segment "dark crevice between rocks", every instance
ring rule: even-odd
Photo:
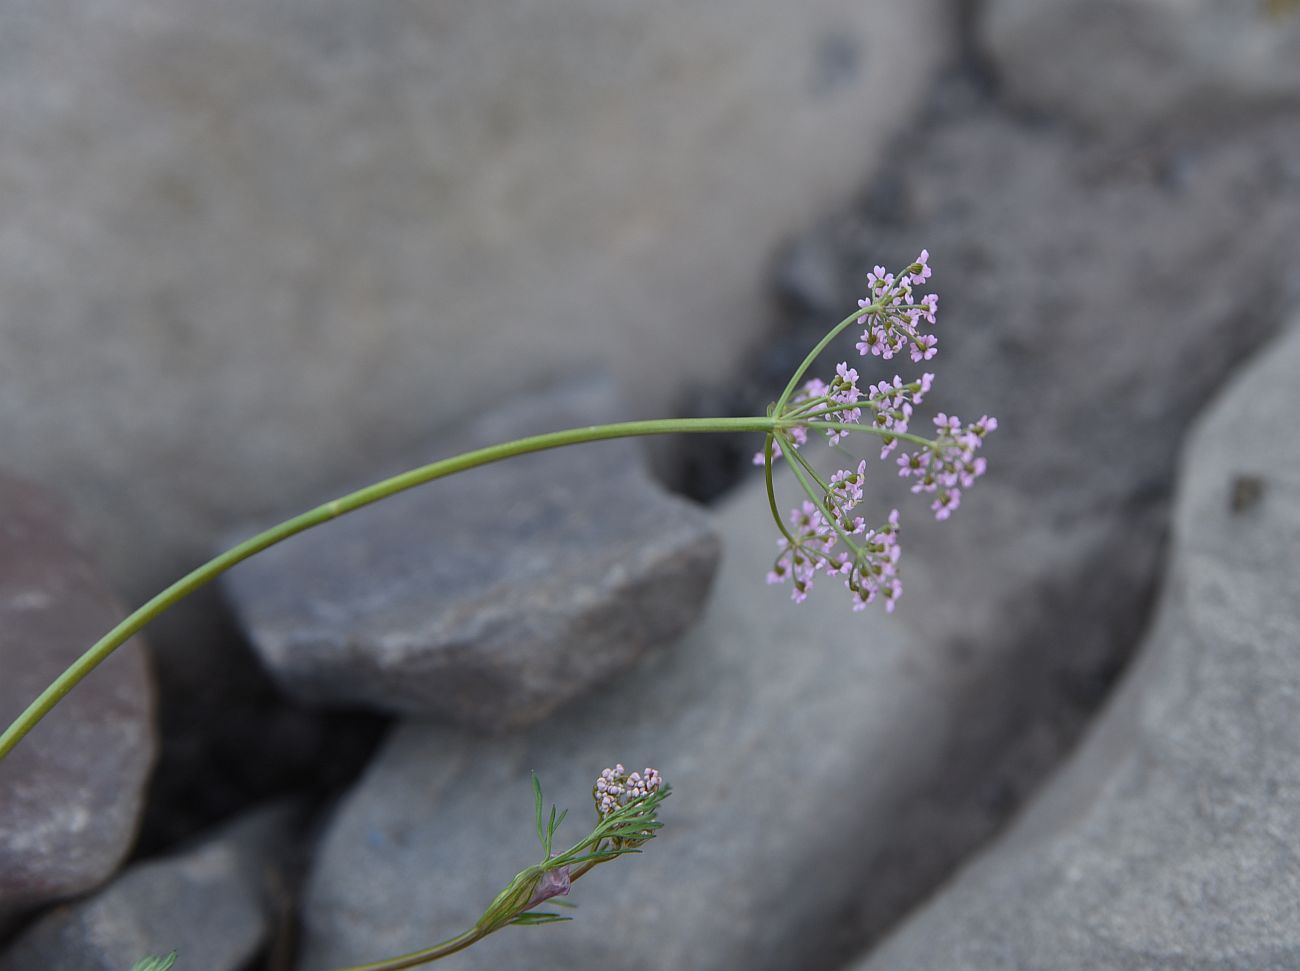
[[[263,669],[213,587],[206,588],[158,620],[149,630],[158,683],[158,727],[161,743],[133,861],[163,853],[254,806],[289,795],[320,805],[347,788],[363,769],[391,720],[361,710],[339,711],[308,709],[285,697]]]

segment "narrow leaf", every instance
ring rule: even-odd
[[[549,854],[548,840],[544,834],[542,814],[543,810],[543,793],[539,779],[534,771],[531,778],[534,795],[536,825],[538,838],[545,850]]]
[[[135,964],[131,971],[169,971],[175,963],[177,958],[177,952],[173,951],[164,957],[147,957],[142,959]]]
[[[510,922],[522,926],[532,926],[572,920],[572,917],[546,912],[529,912],[515,916]]]

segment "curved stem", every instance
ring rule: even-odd
[[[792,548],[797,545],[797,540],[793,537],[783,521],[776,501],[772,474],[773,468],[773,449],[774,439],[779,438],[783,452],[787,453],[793,449],[793,444],[783,436],[770,434],[765,438],[764,455],[765,460],[764,467],[766,491],[772,516],[777,528],[785,538]]]
[[[811,466],[800,456],[800,462],[790,462],[789,467],[810,499],[821,513],[825,520],[829,524],[846,547],[854,553],[855,559],[862,551],[858,544],[854,543],[828,508],[823,499],[814,489],[803,469],[812,472]]]
[[[796,450],[793,450],[790,454],[793,462],[797,462],[819,487],[824,494],[829,495],[832,491],[828,483],[824,481],[804,455]]]
[[[6,757],[24,736],[77,684],[127,640],[177,602],[242,561],[294,535],[395,494],[454,473],[520,455],[585,442],[659,434],[749,431],[769,433],[787,424],[778,418],[745,417],[648,420],[582,427],[538,435],[461,454],[402,473],[326,503],[257,534],[185,575],[131,613],[82,655],[30,704],[0,736],[0,760]]]
[[[474,928],[446,941],[428,948],[391,958],[365,964],[347,967],[340,971],[401,971],[437,960],[464,949],[487,936],[490,931]]]
[[[862,316],[881,312],[884,308],[884,304],[878,302],[864,308],[857,309],[828,332],[809,353],[792,376],[773,409],[773,414],[781,416],[784,408],[797,387],[800,380],[815,360],[835,338],[847,327]]]
[[[361,965],[344,968],[339,971],[401,971],[440,959],[468,947],[505,926],[509,926],[508,922],[491,929],[478,927],[472,929],[431,947],[403,955]],[[570,875],[570,884],[574,883],[596,866],[603,861],[597,860],[588,860],[573,869]]]

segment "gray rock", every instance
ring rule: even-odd
[[[188,850],[131,866],[104,889],[90,897],[58,907],[41,916],[0,954],[0,971],[29,971],[43,967],[60,971],[129,971],[141,957],[178,951],[177,971],[241,971],[269,938],[274,922],[283,913],[285,888],[279,871],[290,836],[291,811],[279,808],[252,813]]]
[[[1133,671],[1080,752],[1008,833],[866,962],[862,971],[917,969],[1096,969],[1239,971],[1300,967],[1300,803],[1300,738],[1294,728],[1300,688],[1300,558],[1300,435],[1288,417],[1300,410],[1300,325],[1235,377],[1230,388],[1202,418],[1185,448],[1171,562],[1157,619]]]
[[[0,764],[0,926],[42,904],[82,893],[110,877],[126,853],[135,833],[157,744],[152,723],[153,689],[142,644],[133,639],[69,694]],[[71,531],[68,510],[35,486],[0,475],[0,723],[7,727],[59,674],[123,616],[101,574]]]
[[[1132,136],[1175,125],[1204,126],[1209,119],[1234,120],[1281,105],[1300,105],[1300,15],[1287,3],[1228,3],[1206,0],[990,0],[977,20],[979,36],[1009,94],[1023,104],[1073,117],[1095,130]]]
[[[851,305],[867,265],[907,261],[924,245],[931,251],[940,306],[938,377],[929,405],[973,419],[986,411],[1003,422],[985,449],[992,471],[950,523],[932,524],[910,501],[903,505],[908,563],[925,560],[940,594],[918,604],[910,586],[899,609],[951,667],[955,726],[941,770],[898,823],[886,852],[876,860],[872,890],[853,903],[855,926],[876,934],[917,902],[904,894],[936,884],[1000,826],[1068,751],[1093,716],[1146,629],[1164,547],[1178,447],[1190,423],[1234,367],[1273,333],[1296,275],[1293,254],[1300,249],[1300,181],[1287,174],[1287,160],[1300,155],[1300,127],[1287,118],[1255,126],[1247,138],[1192,140],[1178,154],[1190,160],[1181,182],[1166,179],[1168,156],[1090,151],[1062,130],[1019,124],[999,108],[956,91],[943,93],[932,129],[899,149],[895,173],[886,173],[904,215],[851,214],[826,230],[860,242],[840,249],[849,269],[839,305]],[[910,368],[856,359],[855,334],[839,348],[873,381]],[[887,477],[872,476],[869,485],[892,490]]]
[[[0,438],[11,466],[64,485],[131,600],[143,599],[205,557],[219,536],[398,457],[482,401],[494,376],[514,390],[567,369],[574,354],[605,362],[629,391],[636,416],[665,413],[687,380],[720,375],[763,330],[762,264],[777,240],[850,192],[915,106],[948,46],[947,0],[864,3],[834,0],[609,5],[604,0],[358,5],[348,0],[231,0],[216,6],[204,0],[2,0],[0,119],[6,204],[0,210]]]
[[[641,655],[671,643],[694,621],[705,599],[718,557],[718,542],[702,512],[658,488],[644,469],[638,444],[625,439],[533,454],[449,477],[329,523],[241,565],[226,577],[231,601],[262,659],[289,693],[312,702],[359,704],[397,713],[440,715],[484,731],[528,725],[617,673]],[[567,389],[517,399],[441,440],[434,454],[447,456],[537,432],[617,420],[620,407],[608,383],[586,378]]]
[[[450,934],[531,854],[521,799],[534,766],[564,804],[581,804],[593,772],[615,759],[659,765],[679,787],[666,813],[683,813],[678,844],[671,829],[622,875],[596,873],[591,881],[617,881],[571,925],[515,943],[507,936],[472,949],[465,960],[509,966],[531,956],[542,966],[826,967],[898,918],[1000,825],[1078,736],[1141,634],[1162,551],[1177,445],[1193,415],[1240,359],[1268,337],[1296,243],[1297,186],[1281,163],[1294,154],[1296,129],[1282,122],[1255,130],[1251,141],[1200,145],[1184,184],[1160,182],[1161,166],[1108,165],[1056,131],[1025,128],[990,106],[960,100],[937,115],[935,129],[901,147],[888,220],[849,215],[833,230],[860,242],[843,253],[860,288],[863,265],[903,262],[928,245],[942,299],[940,383],[930,404],[973,417],[986,410],[1004,421],[987,448],[992,470],[949,524],[935,524],[904,499],[906,590],[895,625],[848,614],[837,593],[798,612],[757,586],[773,547],[760,492],[741,496],[721,517],[725,548],[714,602],[681,647],[562,723],[541,725],[530,738],[488,743],[413,725],[402,730],[336,821],[311,889],[308,969],[320,967],[334,951],[360,960],[381,937],[398,951],[425,941],[421,914],[444,914]],[[897,501],[891,475],[868,478],[875,509]],[[737,763],[760,766],[761,780],[728,774]]]
[[[726,540],[715,593],[702,620],[677,649],[654,657],[568,713],[523,733],[491,740],[419,722],[400,726],[329,825],[305,893],[303,968],[312,971],[408,951],[468,927],[514,872],[536,860],[528,771],[536,769],[549,799],[571,810],[562,837],[567,846],[595,821],[589,798],[594,777],[608,764],[655,765],[675,789],[662,812],[668,828],[638,856],[598,869],[577,885],[569,899],[579,905],[575,921],[560,927],[506,930],[457,956],[463,968],[558,967],[781,969],[825,966],[828,934],[843,901],[870,888],[865,864],[889,837],[889,819],[935,764],[947,717],[940,696],[944,675],[908,638],[907,628],[879,613],[853,615],[846,600],[802,610],[762,581],[776,547],[764,490],[749,487],[723,509],[717,523]]]
[[[494,396],[539,387],[580,360],[603,361],[630,395],[634,418],[666,414],[689,379],[719,380],[768,324],[762,278],[767,252],[814,211],[844,198],[911,114],[949,43],[946,0],[889,2],[742,0],[645,6],[588,1],[355,5],[351,0],[173,0],[0,0],[0,294],[0,435],[7,464],[64,489],[128,603],[139,603],[209,556],[219,538],[243,523],[303,508],[310,499],[419,450],[433,432]],[[184,815],[227,812],[241,791],[269,792],[237,756],[250,736],[274,739],[270,773],[285,775],[281,720],[252,713],[249,699],[272,694],[233,644],[216,598],[199,594],[151,624],[166,732],[162,786]]]

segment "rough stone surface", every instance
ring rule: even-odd
[[[1300,967],[1300,738],[1294,729],[1300,686],[1300,435],[1286,417],[1300,410],[1300,325],[1234,378],[1230,388],[1200,422],[1185,449],[1170,568],[1157,621],[1122,689],[1077,756],[1009,832],[863,966],[863,971],[918,969],[1091,969],[1227,971]]]
[[[645,652],[671,644],[695,619],[709,589],[718,556],[718,542],[702,512],[665,492],[648,477],[637,442],[623,440],[582,445],[517,458],[456,475],[341,518],[269,551],[228,574],[229,597],[263,660],[288,691],[308,701],[364,705],[387,711],[442,716],[486,731],[529,724],[616,673]],[[525,435],[619,419],[620,406],[609,384],[588,378],[532,397],[518,398],[440,441],[427,455],[449,456]]]
[[[153,689],[142,644],[134,640],[122,647],[69,695],[0,763],[0,930],[14,918],[42,904],[84,892],[109,877],[125,855],[134,836],[156,744],[152,723]],[[0,724],[7,727],[58,674],[123,616],[99,571],[69,529],[68,510],[35,486],[0,475],[0,707]]]
[[[723,509],[717,523],[725,539],[723,560],[706,615],[676,650],[655,656],[607,689],[526,733],[491,740],[419,722],[400,726],[329,825],[305,893],[303,964],[311,971],[413,949],[471,924],[508,878],[537,856],[528,773],[535,768],[549,799],[571,810],[561,838],[576,839],[595,821],[589,794],[597,773],[615,762],[660,768],[675,790],[662,812],[668,828],[641,855],[597,870],[574,888],[578,919],[564,926],[503,932],[457,956],[463,967],[617,967],[621,969],[785,969],[827,967],[827,932],[839,902],[865,887],[863,865],[888,837],[891,816],[932,768],[948,715],[940,696],[943,674],[909,642],[907,628],[879,613],[853,615],[846,602],[801,611],[762,580],[776,546],[762,487],[746,489]]]
[[[383,935],[399,950],[420,943],[408,926],[418,913],[444,913],[451,933],[530,853],[526,808],[501,794],[527,788],[527,769],[537,767],[564,804],[584,801],[591,774],[612,760],[656,764],[680,787],[668,809],[683,820],[621,877],[584,906],[583,920],[525,942],[489,941],[465,960],[508,965],[526,954],[547,965],[831,967],[854,941],[833,939],[846,926],[860,947],[939,882],[1007,817],[1079,734],[1140,636],[1162,551],[1178,443],[1192,417],[1233,367],[1274,330],[1280,299],[1300,281],[1285,260],[1296,247],[1295,126],[1282,121],[1255,129],[1251,141],[1217,141],[1213,133],[1138,158],[1093,152],[1060,129],[1021,124],[962,87],[940,97],[928,130],[897,149],[898,164],[869,191],[860,210],[828,221],[829,252],[843,262],[838,306],[820,308],[816,326],[772,341],[772,355],[753,368],[770,397],[839,306],[851,306],[865,265],[903,262],[928,245],[943,299],[937,407],[1004,419],[987,447],[992,470],[950,524],[929,524],[914,503],[904,505],[907,583],[899,627],[848,614],[837,589],[798,612],[758,587],[772,539],[758,492],[741,498],[723,513],[724,555],[715,602],[680,649],[646,667],[628,687],[604,693],[572,720],[540,726],[529,738],[486,743],[425,727],[405,727],[345,806],[327,840],[307,906],[310,971],[336,952],[365,957],[365,942]],[[399,901],[364,857],[373,851],[397,868],[407,856],[453,878],[430,880],[424,870],[392,884],[421,889]],[[876,474],[867,481],[877,509],[898,484]],[[487,877],[473,861],[500,858]]]
[[[197,846],[170,856],[131,866],[103,890],[85,899],[60,906],[41,916],[0,954],[0,971],[32,971],[41,967],[65,971],[127,971],[142,957],[178,951],[177,971],[241,971],[266,942],[283,907],[284,886],[278,871],[290,839],[291,812],[283,808],[253,812]]]
[[[1223,2],[1219,0],[988,0],[977,20],[980,40],[1011,97],[1040,110],[1070,116],[1096,130],[1136,137],[1170,125],[1204,126],[1208,119],[1238,118],[1282,105],[1300,103],[1300,12],[1290,0],[1259,2]]]
[[[687,377],[724,372],[763,319],[760,281],[770,246],[852,189],[914,106],[947,46],[946,0],[817,0],[795,6],[778,0],[642,5],[589,0],[357,4],[351,1],[2,0],[0,210],[0,433],[7,461],[37,479],[63,482],[128,596],[143,599],[203,558],[220,534],[399,456],[481,401],[488,376],[505,376],[511,389],[567,367],[574,354],[608,362],[639,415],[663,414]],[[151,556],[138,556],[139,536],[149,536]]]
[[[951,522],[935,526],[904,505],[906,557],[931,562],[942,597],[919,606],[908,592],[900,608],[925,637],[941,643],[954,676],[969,683],[949,702],[960,707],[945,769],[899,823],[868,894],[861,895],[844,919],[858,928],[882,929],[904,912],[923,871],[936,882],[1001,824],[1078,737],[1143,633],[1161,560],[1178,446],[1188,425],[1233,367],[1274,331],[1285,304],[1299,298],[1300,190],[1300,128],[1294,117],[1256,126],[1248,138],[1221,137],[1212,130],[1151,152],[1110,154],[1058,127],[1024,124],[965,87],[941,91],[925,133],[904,143],[856,212],[838,215],[805,245],[839,268],[839,300],[819,303],[827,288],[804,270],[789,298],[817,313],[774,343],[771,360],[757,360],[751,372],[764,384],[743,407],[760,409],[827,324],[853,305],[867,267],[879,262],[897,266],[928,246],[941,299],[936,386],[929,405],[970,418],[996,414],[1003,426],[987,445],[990,473]],[[865,379],[887,378],[902,367],[857,361]],[[853,333],[825,365],[855,353]],[[869,478],[872,487],[890,488],[887,476]]]

